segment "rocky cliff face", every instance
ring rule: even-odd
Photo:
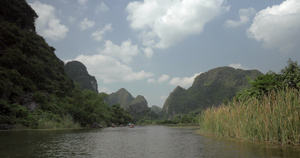
[[[64,68],[66,73],[72,80],[76,82],[80,85],[81,89],[88,89],[92,91],[98,92],[98,85],[96,80],[94,76],[91,76],[88,72],[86,67],[85,66],[85,65],[78,61],[71,61],[66,64]]]
[[[227,98],[227,99],[231,100],[235,95],[239,91],[250,86],[250,85],[247,79],[247,76],[253,79],[262,74],[262,73],[256,70],[244,70],[236,69],[229,67],[219,67],[221,68],[216,68],[204,73],[203,73],[196,77],[191,87],[187,89],[185,89],[179,86],[175,88],[173,92],[171,92],[165,103],[163,107],[163,110],[169,118],[178,113],[187,113],[191,111],[195,110],[199,108],[205,108],[213,105],[217,106],[218,105]]]

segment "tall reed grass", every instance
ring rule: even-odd
[[[54,116],[50,117],[46,115],[47,116],[40,116],[39,120],[38,121],[38,129],[59,129],[76,128],[80,128],[80,124],[74,121],[71,115],[65,115],[61,117]]]
[[[300,94],[298,90],[284,90],[276,92],[273,92],[259,100],[254,98],[245,102],[234,102],[227,105],[222,105],[219,107],[215,107],[209,108],[202,112],[198,119],[201,132],[211,133],[220,136],[231,137],[244,140],[267,142],[283,144],[289,144],[300,145]]]

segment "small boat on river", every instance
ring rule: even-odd
[[[131,128],[135,127],[134,126],[134,124],[130,123],[127,125]]]

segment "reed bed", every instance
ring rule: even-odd
[[[234,102],[227,105],[222,105],[218,107],[212,107],[205,110],[198,119],[201,133],[202,132],[214,134],[220,136],[229,137],[246,140],[275,143],[300,145],[300,94],[298,90],[291,90],[284,90],[286,91],[273,92],[266,96],[260,99],[253,99],[246,102]]]

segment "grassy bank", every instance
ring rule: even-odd
[[[81,128],[80,124],[74,121],[71,115],[67,115],[60,117],[54,116],[56,115],[50,114],[53,116],[51,117],[43,115],[41,116],[40,117],[38,121],[37,129],[60,129],[77,128]]]
[[[245,140],[276,143],[283,144],[289,144],[300,145],[300,93],[296,90],[288,90],[286,91],[280,91],[277,93],[272,93],[259,100],[257,99],[253,99],[243,103],[241,102],[234,102],[227,105],[223,105],[219,107],[215,107],[205,110],[199,118],[199,124],[201,132],[209,133],[217,135]]]

